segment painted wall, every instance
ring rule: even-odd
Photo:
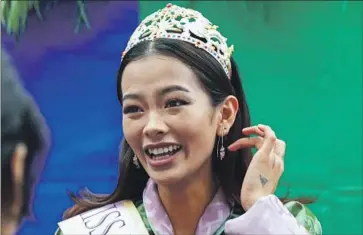
[[[41,235],[54,233],[65,209],[72,205],[67,195],[67,190],[76,192],[81,188],[86,186],[97,193],[109,193],[115,187],[118,171],[118,152],[119,142],[122,136],[121,121],[121,111],[116,96],[116,78],[121,52],[126,45],[128,39],[138,22],[138,2],[122,1],[88,2],[88,14],[93,30],[87,31],[84,27],[78,35],[73,33],[77,14],[74,2],[69,1],[46,13],[47,20],[41,24],[35,17],[29,20],[28,31],[22,37],[18,45],[3,32],[2,43],[13,57],[20,71],[26,87],[33,94],[48,122],[51,130],[52,146],[44,172],[36,191],[34,206],[34,220],[26,222],[20,232],[21,235]]]
[[[340,1],[293,1],[267,2],[267,14],[263,14],[261,1],[245,3],[241,1],[169,1],[182,6],[191,6],[200,11],[215,24],[235,47],[234,56],[243,75],[243,82],[251,110],[253,123],[267,123],[275,129],[278,136],[287,142],[286,166],[279,193],[284,194],[289,183],[292,196],[318,196],[318,201],[311,207],[321,220],[324,234],[362,234],[362,51],[362,1],[350,1],[346,6]],[[157,9],[164,7],[166,2],[140,1],[140,18],[144,17]]]

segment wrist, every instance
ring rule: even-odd
[[[241,203],[242,207],[246,212],[252,207],[253,207],[256,203],[264,198],[268,197],[270,195],[257,195],[259,196],[247,197],[249,198],[242,200],[241,198]]]

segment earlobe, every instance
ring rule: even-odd
[[[228,134],[229,129],[225,123],[226,123],[226,122],[222,120],[218,127],[217,132],[217,136],[222,137],[226,135],[227,134]]]

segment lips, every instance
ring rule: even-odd
[[[171,163],[175,157],[175,156],[182,148],[182,146],[177,144],[160,144],[158,145],[151,145],[144,147],[144,151],[148,157],[147,159],[150,164],[151,165],[156,167],[158,166],[162,166]]]

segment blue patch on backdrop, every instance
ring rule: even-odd
[[[22,76],[26,87],[35,98],[48,122],[51,132],[51,143],[52,147],[40,183],[37,187],[34,204],[34,214],[37,221],[26,221],[19,233],[23,235],[38,235],[54,233],[65,209],[73,204],[66,194],[67,190],[77,192],[79,188],[87,186],[91,190],[98,193],[109,193],[114,189],[118,173],[118,156],[119,144],[122,137],[121,110],[116,97],[116,75],[120,60],[120,54],[132,32],[136,27],[138,22],[137,3],[129,3],[125,10],[119,12],[123,20],[111,20],[106,30],[97,32],[97,36],[83,44],[68,50],[54,48],[50,49],[32,69],[37,69],[37,73],[28,73],[24,68],[28,68],[19,57],[13,56],[20,68]],[[37,74],[36,77],[29,77],[29,74]],[[13,50],[8,47],[10,55]]]

